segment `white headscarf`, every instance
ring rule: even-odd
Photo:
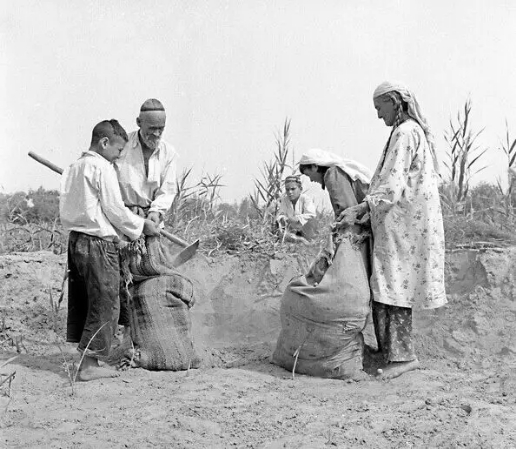
[[[403,101],[407,103],[408,107],[407,114],[420,125],[423,130],[430,148],[434,162],[435,169],[439,174],[439,168],[436,155],[434,136],[428,124],[426,119],[422,113],[414,93],[402,84],[397,82],[382,82],[375,90],[373,94],[373,99],[377,98],[387,93],[395,91],[399,93]]]
[[[316,165],[326,167],[339,166],[353,181],[358,179],[365,184],[369,184],[372,176],[372,172],[368,168],[353,160],[349,159],[345,159],[333,153],[319,149],[310,149],[303,154],[298,164],[301,165]]]

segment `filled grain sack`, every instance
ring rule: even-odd
[[[129,323],[134,350],[131,354],[131,365],[151,370],[184,370],[200,367],[200,360],[194,348],[190,311],[195,301],[195,294],[193,284],[186,276],[173,267],[170,255],[158,237],[147,237],[134,242],[122,252],[123,267],[126,285],[121,288],[121,314],[124,324]]]
[[[362,332],[365,327],[370,308],[370,292],[366,267],[368,254],[367,241],[361,241],[352,232],[338,237],[332,249],[324,252],[314,263],[308,275],[299,277],[291,281],[283,294],[280,311],[282,329],[271,362],[292,371],[295,363],[295,372],[314,376],[330,378],[350,378],[362,368],[364,342]]]
[[[195,351],[192,338],[190,313],[188,304],[193,298],[193,288],[190,280],[178,275],[163,275],[135,283],[131,288],[131,335],[135,348],[134,365],[151,370],[185,370],[199,367],[201,361]]]

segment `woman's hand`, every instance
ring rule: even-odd
[[[335,229],[343,230],[354,225],[357,222],[358,214],[357,206],[353,206],[344,210],[339,216],[335,224]]]
[[[342,212],[337,219],[335,226],[338,229],[345,229],[356,224],[360,222],[361,217],[362,217],[368,212],[369,208],[367,202],[364,202],[357,205],[349,207]]]

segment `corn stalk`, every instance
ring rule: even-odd
[[[206,211],[206,213],[210,212],[213,213],[217,200],[220,200],[220,188],[225,186],[219,183],[223,175],[215,175],[205,174],[201,179],[198,185],[199,193],[199,197],[204,200]]]
[[[174,227],[180,219],[184,208],[188,200],[195,192],[195,186],[188,186],[188,180],[193,167],[191,167],[182,171],[181,175],[176,178],[176,195],[171,206],[171,207],[167,213],[166,221],[169,226]]]
[[[193,168],[183,170],[183,171],[176,181],[176,195],[170,209],[167,213],[166,220],[166,224],[175,230],[186,231],[186,228],[193,222],[205,221],[221,215],[216,210],[217,201],[220,200],[220,188],[224,187],[220,182],[223,175],[217,175],[203,174],[199,182],[189,186],[189,178]]]
[[[290,133],[290,125],[291,121],[287,118],[284,123],[282,131],[276,135],[276,152],[272,160],[264,163],[260,171],[262,175],[260,179],[256,178],[254,182],[255,186],[254,194],[250,194],[250,200],[254,207],[262,218],[265,218],[268,211],[271,206],[276,204],[281,194],[282,182],[286,168],[292,168],[287,162],[291,142]]]
[[[498,181],[498,187],[503,196],[503,200],[506,213],[512,217],[513,213],[512,196],[513,195],[516,177],[516,138],[511,141],[508,124],[506,120],[506,133],[505,140],[502,144],[502,151],[506,154],[507,168],[507,189],[504,191],[501,181]]]
[[[462,210],[469,192],[471,179],[480,172],[486,168],[486,166],[478,167],[480,159],[488,150],[477,145],[477,139],[484,129],[477,132],[471,129],[470,116],[472,107],[470,98],[465,103],[462,113],[459,110],[455,124],[450,118],[449,130],[445,132],[445,138],[449,146],[448,155],[450,161],[443,162],[449,172],[449,180],[445,185],[443,192],[443,201],[455,212]]]

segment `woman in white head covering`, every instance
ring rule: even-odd
[[[343,212],[339,220],[339,226],[353,225],[365,213],[370,212],[373,241],[371,288],[373,295],[373,315],[379,348],[387,363],[380,376],[390,379],[418,367],[419,363],[415,354],[412,341],[412,307],[430,309],[440,307],[447,302],[444,284],[444,234],[438,187],[439,178],[432,134],[413,93],[399,83],[383,83],[374,91],[373,100],[378,117],[392,130],[371,183],[368,194],[360,204]]]
[[[355,205],[364,199],[371,176],[371,172],[364,166],[355,161],[342,158],[330,152],[319,149],[311,149],[304,153],[299,162],[299,169],[301,173],[309,177],[311,181],[321,184],[322,188],[328,190],[332,206],[336,217],[348,207]]]
[[[364,332],[371,312],[370,308],[369,267],[369,232],[363,232],[362,226],[357,225],[340,232],[331,232],[327,237],[327,243],[313,262],[305,276],[294,278],[286,289],[281,302],[280,313],[282,329],[272,361],[288,369],[311,375],[345,379],[363,379],[367,377],[362,371],[363,367]],[[336,217],[344,210],[357,204],[364,199],[371,174],[368,169],[354,161],[344,159],[332,153],[318,149],[313,149],[304,153],[299,162],[299,170],[313,182],[320,183],[328,192]]]

